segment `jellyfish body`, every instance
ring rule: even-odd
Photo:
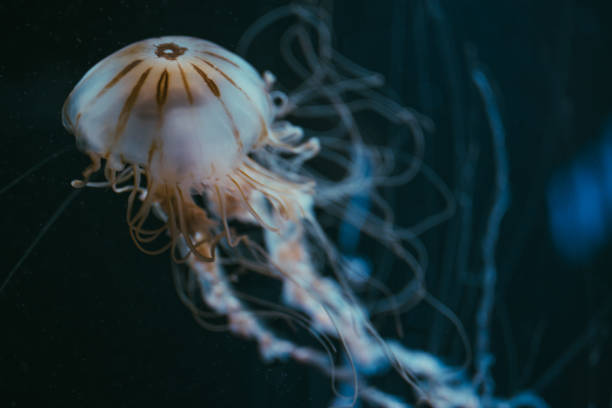
[[[83,173],[83,180],[73,182],[73,186],[109,186],[117,193],[129,192],[127,215],[128,226],[134,242],[146,253],[157,254],[170,248],[173,261],[184,264],[199,286],[198,295],[181,283],[180,274],[175,267],[175,282],[181,299],[204,326],[207,313],[198,308],[193,297],[199,297],[214,313],[227,319],[229,328],[234,334],[256,341],[264,360],[283,360],[288,358],[317,367],[337,381],[353,384],[354,395],[343,398],[341,404],[354,405],[358,396],[378,406],[405,406],[401,400],[367,385],[368,376],[392,367],[424,397],[427,391],[419,388],[412,374],[411,357],[401,357],[406,350],[400,347],[397,351],[380,336],[369,321],[367,310],[356,300],[349,287],[320,270],[308,241],[313,239],[335,270],[342,269],[337,254],[316,219],[313,207],[316,201],[314,181],[301,175],[301,164],[319,151],[319,143],[314,137],[299,145],[303,130],[281,119],[287,107],[274,105],[274,91],[281,102],[288,97],[272,90],[273,75],[259,76],[251,66],[238,56],[210,42],[188,37],[162,37],[132,44],[100,61],[77,84],[64,105],[63,120],[65,127],[75,135],[78,147],[91,157],[92,163]],[[226,267],[229,262],[282,282],[284,309],[252,310],[252,304],[266,304],[251,298],[248,303],[234,288]],[[265,317],[283,317],[307,329],[321,344],[321,349],[301,345],[279,336],[264,324]],[[261,226],[263,230],[258,243],[245,234],[235,236],[227,220]],[[350,183],[333,185],[326,195],[338,197],[363,189],[364,185],[349,175]],[[346,352],[346,362],[336,367],[329,338],[335,339]],[[154,250],[144,248],[165,234],[171,238],[167,244]],[[164,223],[163,227],[152,229],[145,226],[151,212]],[[93,182],[88,179],[101,168],[103,159],[106,182]],[[334,86],[313,86],[324,94]],[[193,197],[200,195],[204,204],[197,204]],[[344,114],[344,123],[351,123],[350,115]]]
[[[358,385],[356,366],[365,374],[375,372],[393,363],[388,348],[368,321],[366,310],[354,300],[348,289],[320,272],[311,258],[308,237],[312,232],[323,248],[333,250],[314,215],[314,181],[299,175],[300,163],[317,153],[320,144],[314,137],[299,145],[303,132],[300,128],[280,119],[286,107],[274,105],[271,90],[273,75],[259,76],[251,66],[238,56],[210,42],[188,37],[162,37],[132,44],[105,58],[88,71],[68,97],[63,110],[63,125],[76,136],[77,146],[91,157],[92,163],[84,172],[82,181],[72,182],[76,186],[109,186],[117,193],[128,192],[128,224],[135,243],[146,253],[160,253],[171,247],[172,260],[184,264],[199,284],[201,298],[212,311],[227,318],[230,330],[236,334],[256,341],[265,360],[290,358],[318,367],[333,377]],[[348,353],[350,364],[336,371],[334,361],[324,351],[296,344],[276,335],[234,290],[222,262],[218,258],[222,239],[223,249],[228,252],[243,242],[251,256],[231,253],[250,268],[283,283],[283,300],[293,311],[266,315],[287,318],[305,327],[319,339],[329,335],[341,342]],[[261,226],[264,230],[263,239],[256,243],[244,235],[234,237],[227,220],[235,220]],[[176,282],[182,299],[201,323],[202,315],[181,285],[179,278]],[[168,244],[154,251],[143,247],[159,238],[164,232],[171,237]],[[144,223],[152,212],[165,223],[161,228],[147,229]],[[387,398],[370,388],[363,388],[359,395],[371,400]],[[89,181],[90,176],[101,168],[104,159],[104,183]],[[193,196],[203,197],[204,205],[197,205]],[[281,101],[288,98],[274,90]],[[330,346],[323,343],[323,348],[329,352]]]
[[[369,311],[351,290],[345,258],[339,253],[317,221],[314,204],[336,210],[355,194],[371,194],[372,179],[384,179],[373,158],[377,156],[363,145],[349,105],[342,101],[344,91],[352,91],[369,101],[352,109],[368,108],[393,122],[409,126],[420,147],[420,118],[371,89],[380,85],[379,77],[332,53],[324,23],[305,9],[289,7],[272,14],[273,20],[294,13],[320,33],[320,56],[312,53],[314,46],[305,36],[299,37],[309,69],[289,58],[290,66],[303,77],[303,87],[290,96],[272,90],[273,75],[259,75],[245,60],[211,42],[187,37],[163,37],[134,43],[102,60],[87,73],[70,94],[63,108],[63,123],[93,161],[74,186],[108,186],[118,193],[128,193],[127,220],[133,241],[146,253],[160,253],[170,248],[174,262],[185,264],[182,273],[174,263],[176,291],[199,323],[208,328],[210,314],[227,319],[227,330],[256,342],[264,360],[290,359],[319,368],[337,382],[350,385],[353,395],[338,395],[338,406],[354,406],[358,397],[379,407],[407,407],[412,405],[369,384],[370,377],[393,368],[409,386],[413,401],[425,400],[435,407],[481,407],[477,391],[461,371],[449,369],[439,358],[383,338],[369,320]],[[354,148],[355,154],[329,156],[348,168],[345,179],[314,190],[314,180],[304,175],[302,164],[320,150],[316,137],[302,142],[303,130],[281,119],[297,103],[311,103],[311,112],[340,117],[339,134],[349,133],[346,151]],[[397,258],[414,270],[416,279],[411,284],[397,294],[389,297],[387,304],[418,302],[424,295],[418,264],[401,245],[401,235],[390,224],[348,216],[353,225],[387,244]],[[283,306],[240,293],[234,286],[230,268],[252,271],[281,282]],[[266,325],[265,318],[282,318],[308,330],[322,347],[306,346],[280,335]],[[236,235],[228,220],[261,227],[260,233]],[[167,244],[155,250],[144,248],[165,234],[171,238]],[[164,224],[155,230],[145,226],[151,212]],[[103,164],[106,181],[101,183],[88,180]],[[410,179],[418,166],[410,166],[398,180]],[[363,157],[372,162],[371,171],[363,172]],[[342,359],[334,359],[335,344],[341,346]],[[453,313],[438,307],[447,317]],[[285,101],[278,107],[273,100]]]
[[[231,215],[231,202],[240,202],[256,220],[263,221],[250,202],[254,190],[266,196],[285,217],[295,218],[300,216],[300,200],[312,190],[312,183],[293,183],[275,175],[248,157],[250,153],[266,148],[297,152],[317,149],[316,141],[311,141],[304,147],[287,144],[283,140],[301,135],[301,130],[286,123],[274,123],[275,111],[268,85],[256,71],[240,57],[209,41],[188,37],[171,36],[145,40],[129,45],[105,58],[89,70],[67,98],[63,110],[63,125],[75,135],[79,148],[89,154],[93,163],[84,173],[85,182],[101,165],[101,159],[105,159],[105,177],[114,189],[128,178],[133,180],[127,218],[132,236],[138,244],[150,241],[162,232],[143,229],[143,225],[153,205],[158,203],[168,218],[165,226],[171,237],[170,247],[174,248],[179,235],[186,239],[193,251],[197,242],[218,240],[208,227],[211,223],[205,212],[194,204],[190,197],[193,192],[209,195],[224,220]],[[135,194],[146,192],[144,203],[138,211],[132,213]],[[146,189],[140,188],[141,176],[146,178]]]

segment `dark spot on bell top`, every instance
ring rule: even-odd
[[[156,49],[155,53],[158,57],[163,58],[170,60],[176,60],[180,56],[184,54],[187,48],[181,47],[174,43],[164,43],[162,44],[156,45]]]

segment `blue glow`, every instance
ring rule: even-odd
[[[568,260],[580,263],[588,261],[606,242],[609,237],[612,225],[612,117],[604,125],[603,138],[597,146],[584,152],[575,161],[571,166],[555,175],[550,182],[547,194],[550,224],[553,240],[559,252]]]

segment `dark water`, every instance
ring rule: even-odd
[[[498,273],[491,335],[497,393],[506,397],[523,388],[532,388],[553,407],[612,406],[612,272],[612,157],[606,150],[612,142],[612,58],[612,14],[607,1],[368,1],[334,1],[332,11],[336,48],[350,59],[387,77],[387,94],[429,116],[437,129],[426,137],[425,160],[454,192],[459,206],[454,217],[422,236],[429,255],[427,287],[458,314],[473,341],[474,319],[481,293],[481,248],[494,195],[495,147],[482,99],[471,77],[476,67],[481,67],[492,85],[505,136],[504,151],[508,158],[511,203],[502,223],[496,248]],[[58,406],[323,407],[331,400],[330,381],[316,370],[293,363],[262,364],[254,345],[226,333],[213,333],[200,329],[175,294],[167,256],[148,257],[134,248],[124,222],[125,201],[108,191],[82,191],[48,231],[0,295],[0,407]],[[62,127],[59,112],[66,96],[87,69],[104,56],[133,41],[160,35],[179,34],[209,39],[233,50],[252,21],[285,2],[228,0],[188,2],[7,2],[0,4],[3,38],[0,47],[0,100],[3,118],[0,184],[5,185],[36,163],[74,142]],[[71,191],[69,181],[78,176],[88,160],[75,149],[69,149],[2,195],[2,280]],[[462,348],[450,326],[428,310],[406,315],[406,341],[456,362]],[[411,223],[441,204],[432,187],[419,182],[392,198],[399,218]],[[258,70],[278,68],[278,37],[271,35],[250,60]],[[391,381],[390,390],[402,395],[405,384]],[[373,142],[388,143],[392,135]]]

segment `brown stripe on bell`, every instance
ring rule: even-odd
[[[227,58],[214,52],[206,51],[201,52],[206,55],[212,56],[221,60],[225,61],[225,62],[230,64],[237,68],[239,68],[239,65]]]
[[[119,116],[115,133],[115,141],[118,140],[126,125],[132,110],[136,102],[138,95],[150,72],[153,67],[149,67],[147,70],[142,73],[138,81],[134,86],[124,104]]]
[[[218,87],[216,83],[211,79],[208,76],[201,68],[196,65],[192,63],[193,64],[191,64],[196,71],[204,80],[207,85],[211,91],[216,97],[220,97],[220,92]]]
[[[187,79],[184,71],[180,63],[177,60],[177,64],[181,75],[182,80],[190,105],[193,105],[193,98],[190,90],[189,83]]]
[[[115,85],[126,75],[134,68],[144,60],[138,59],[133,61],[126,66],[106,84],[104,88],[98,93],[96,97],[99,97]]]
[[[158,81],[157,86],[156,99],[159,109],[161,109],[166,101],[168,92],[169,74],[165,68]]]

